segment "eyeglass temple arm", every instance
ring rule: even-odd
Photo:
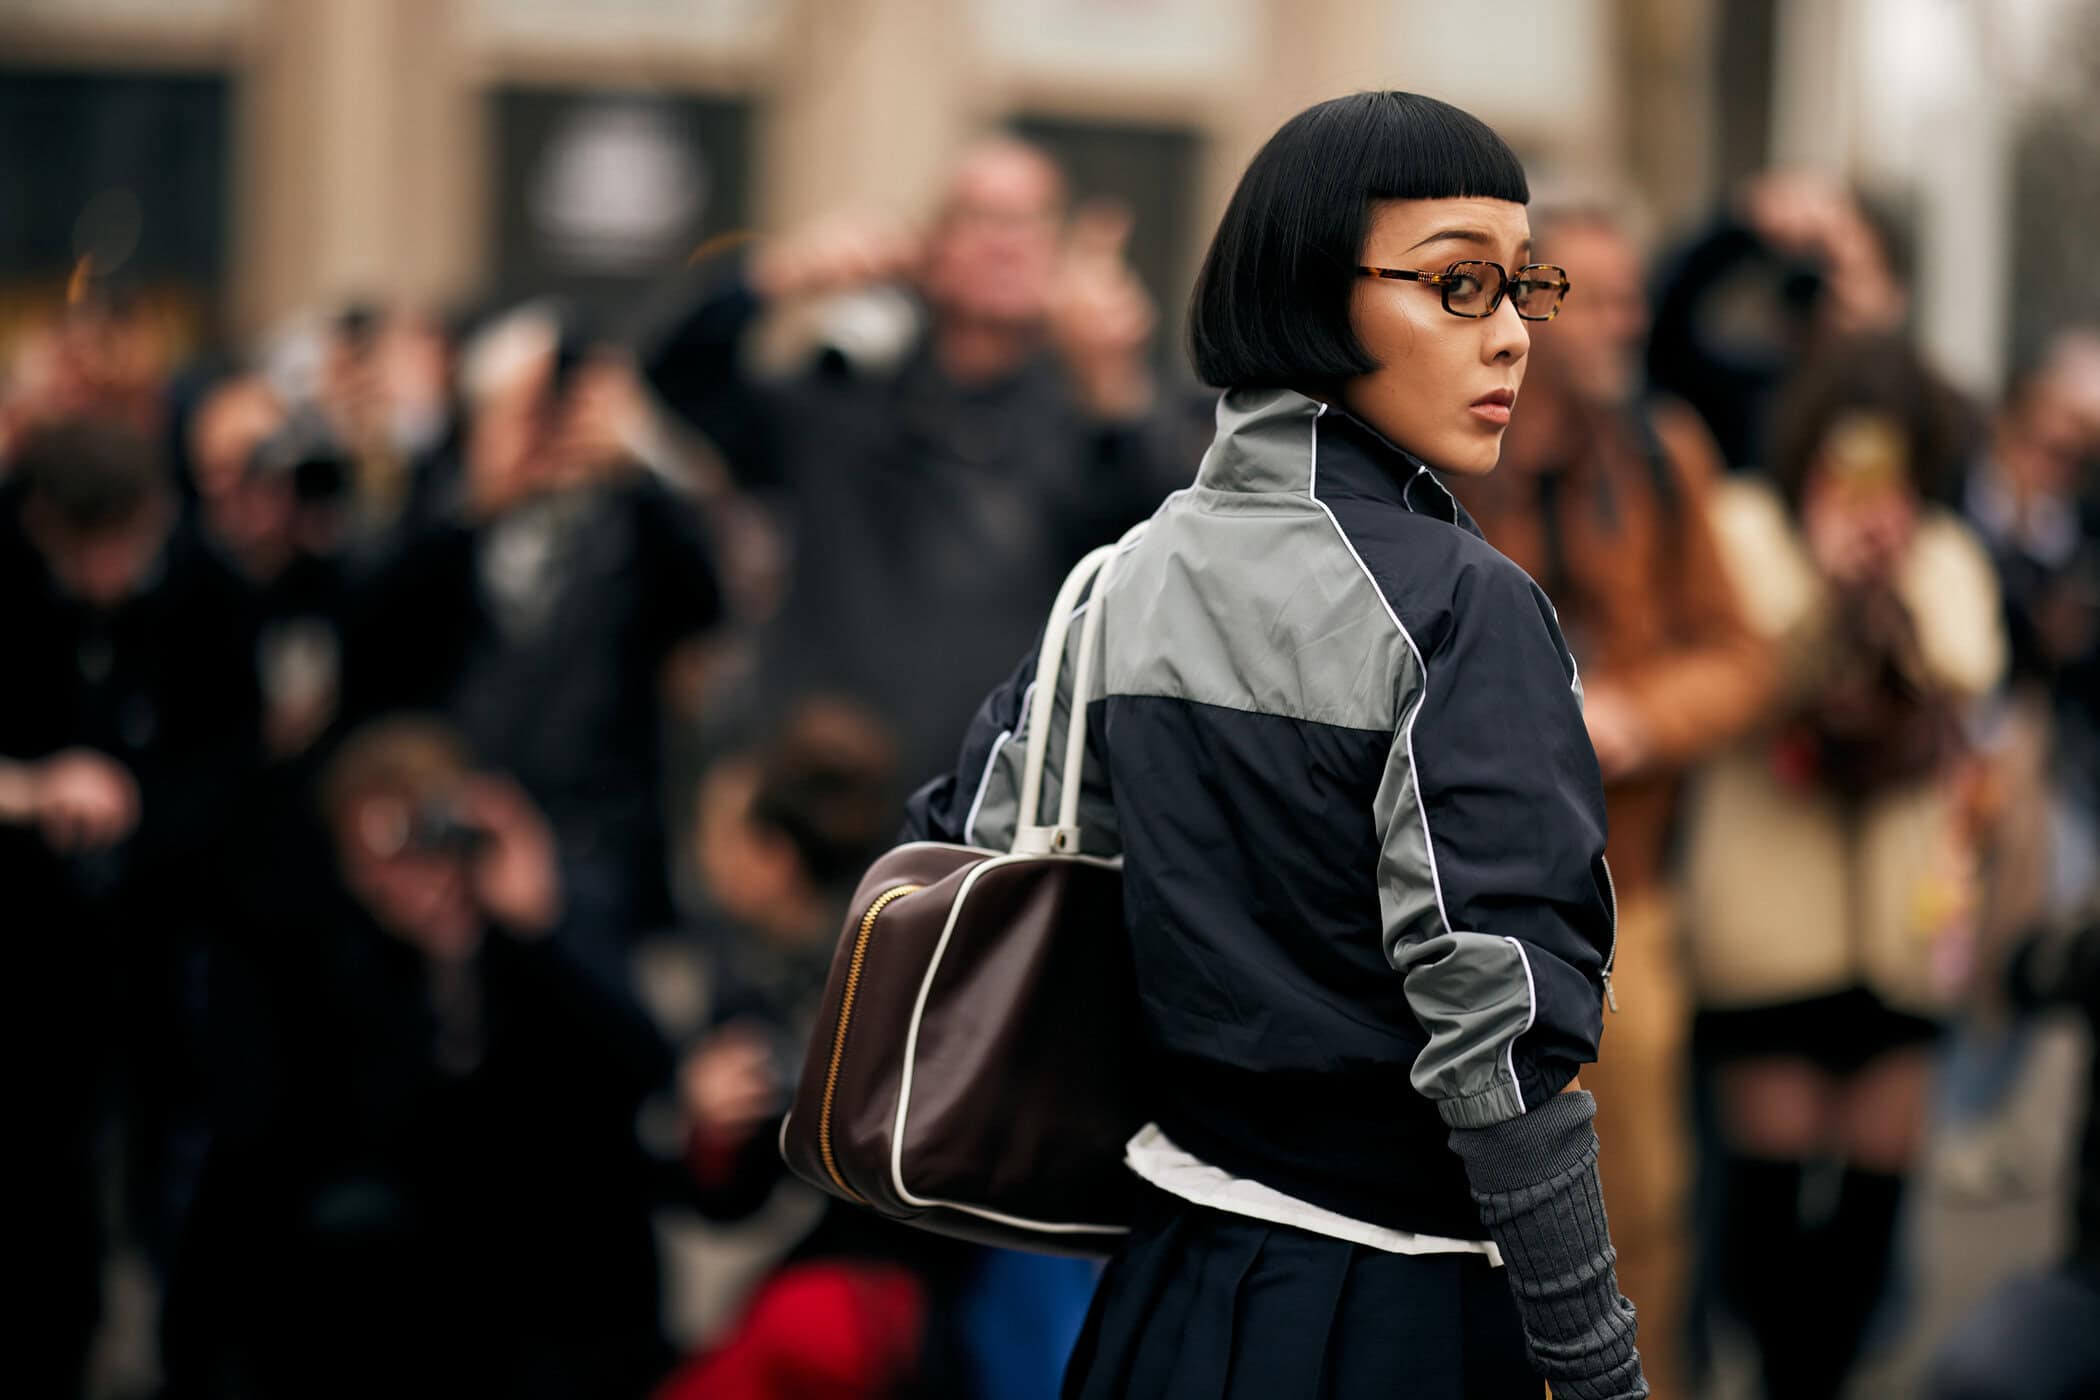
[[[1357,270],[1360,274],[1393,280],[1406,280],[1441,285],[1447,280],[1446,274],[1403,269],[1396,269],[1359,265]]]

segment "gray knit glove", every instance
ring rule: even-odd
[[[1597,1171],[1598,1142],[1592,1127],[1595,1100],[1587,1092],[1564,1093],[1514,1119],[1488,1127],[1453,1129],[1449,1143],[1462,1160],[1488,1232],[1499,1248],[1533,1361],[1560,1400],[1638,1400],[1649,1395],[1635,1343],[1635,1309],[1619,1291]]]

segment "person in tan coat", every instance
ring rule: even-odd
[[[1803,1400],[1838,1395],[1886,1281],[1902,1192],[1924,1127],[1931,1044],[1965,972],[1976,890],[1962,723],[1966,707],[1998,684],[2007,652],[1990,562],[1954,515],[1928,502],[1960,456],[1964,438],[1951,395],[1905,343],[1878,337],[1832,344],[1808,362],[1781,407],[1773,466],[1778,491],[1739,479],[1720,498],[1715,519],[1753,625],[1777,646],[1784,699],[1771,723],[1706,769],[1688,792],[1684,900],[1697,1012],[1694,1045],[1714,1075],[1721,1149],[1720,1290],[1757,1342],[1767,1394]]]
[[[1638,363],[1647,329],[1639,249],[1613,216],[1600,210],[1568,209],[1543,215],[1537,235],[1581,287],[1533,351],[1535,363],[1507,437],[1502,472],[1457,486],[1490,541],[1534,576],[1552,599],[1581,668],[1585,718],[1606,784],[1610,863],[1618,901],[1617,1014],[1608,1018],[1598,1064],[1585,1073],[1611,1144],[1600,1163],[1624,1288],[1644,1314],[1644,1364],[1659,1395],[1681,1390],[1679,1347],[1688,1277],[1686,1250],[1688,1000],[1667,892],[1667,856],[1679,788],[1686,768],[1739,736],[1758,720],[1777,679],[1767,644],[1745,624],[1707,515],[1719,459],[1698,416],[1679,402],[1640,399]]]

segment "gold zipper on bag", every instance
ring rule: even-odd
[[[869,944],[878,917],[894,900],[921,889],[922,885],[906,884],[883,891],[870,905],[860,924],[848,966],[824,1089],[819,1120],[819,1150],[826,1170],[840,1190],[857,1202],[867,1204],[866,1200],[846,1183],[836,1164],[832,1143],[832,1111],[846,1039]]]

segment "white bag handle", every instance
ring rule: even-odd
[[[1108,584],[1120,550],[1144,528],[1138,525],[1117,544],[1098,548],[1083,558],[1068,577],[1053,607],[1040,650],[1031,709],[1021,794],[1012,851],[1025,854],[1076,853],[1081,845],[1077,817],[1082,782],[1087,726],[1087,698],[1092,683]],[[1057,822],[1054,826],[1042,826],[1037,820],[1058,681],[1073,615],[1090,581],[1095,586],[1083,628],[1071,702]]]

